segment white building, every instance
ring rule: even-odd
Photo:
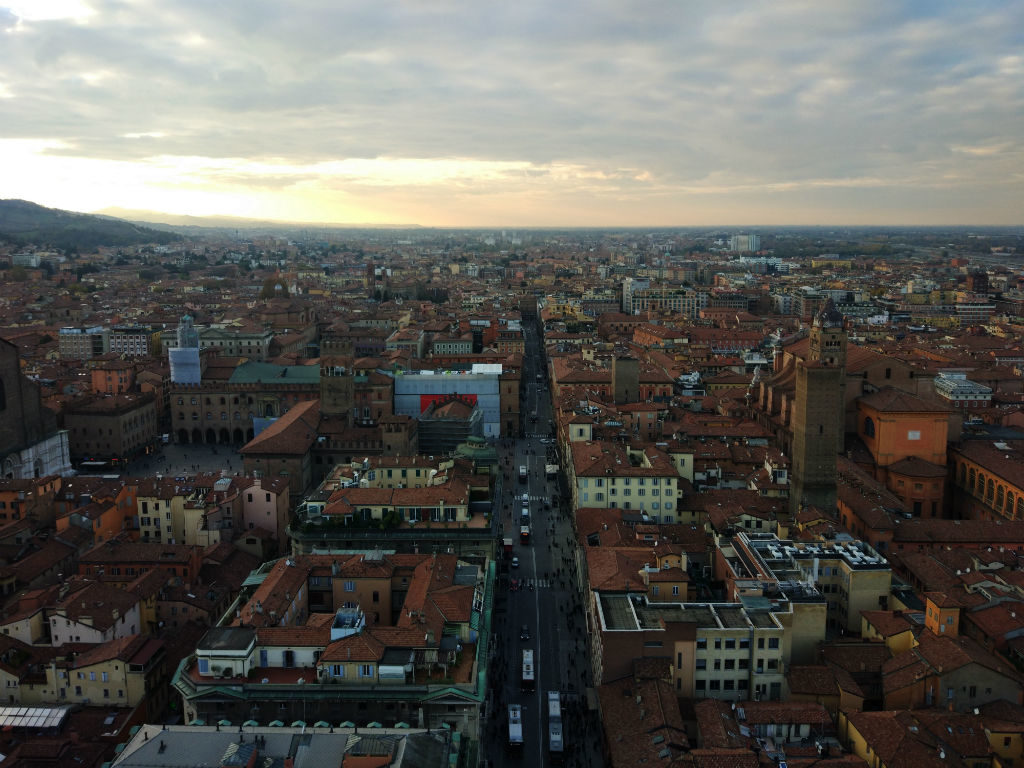
[[[744,252],[755,252],[760,250],[760,237],[757,235],[750,234],[748,235],[733,235],[730,239],[729,251]]]

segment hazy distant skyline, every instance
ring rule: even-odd
[[[294,221],[441,226],[640,226],[756,224],[1020,225],[1024,204],[1024,2],[683,2],[524,2],[497,4],[456,0],[356,3],[329,0],[0,0],[0,196],[85,212],[113,206],[199,216],[220,215]]]

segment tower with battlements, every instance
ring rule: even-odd
[[[810,334],[808,358],[796,364],[795,400],[792,415],[793,438],[790,510],[794,513],[803,505],[814,505],[827,511],[836,506],[836,459],[842,447],[844,420],[844,393],[847,338],[842,317],[830,299],[814,318]]]

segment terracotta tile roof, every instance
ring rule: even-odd
[[[947,636],[937,636],[927,631],[921,633],[918,638],[919,644],[909,650],[897,655],[883,665],[882,673],[884,689],[888,692],[896,691],[914,683],[918,679],[927,675],[946,675],[958,670],[976,664],[1013,679],[1020,683],[1020,677],[1009,664],[1003,662],[980,646],[976,641],[964,636],[954,638]]]
[[[611,754],[611,765],[636,765],[642,763],[654,765],[669,765],[689,748],[685,727],[671,683],[663,680],[638,680],[628,677],[599,687],[597,691],[601,706],[606,743]],[[660,756],[669,749],[669,759]]]
[[[952,412],[948,407],[936,401],[929,400],[892,387],[884,387],[876,392],[859,397],[858,401],[880,412],[893,413],[947,413]]]
[[[760,763],[757,754],[750,749],[695,749],[690,752],[695,768],[759,768]]]
[[[912,631],[915,626],[900,611],[866,610],[862,610],[861,614],[881,637],[891,637],[905,632]]]
[[[193,554],[193,547],[186,545],[178,545],[162,543],[135,542],[119,539],[115,539],[97,545],[80,556],[79,564],[101,565],[109,563],[133,563],[138,562],[151,563],[160,567],[173,566],[178,567],[190,565]]]
[[[723,749],[750,748],[750,739],[740,733],[738,724],[730,702],[716,699],[703,699],[695,703],[693,707],[695,712],[700,741],[703,748]]]
[[[128,612],[139,603],[137,596],[117,587],[97,582],[84,582],[81,588],[70,593],[57,603],[57,607],[63,610],[68,619],[79,623],[89,618],[93,627],[100,631],[109,630]]]
[[[386,647],[367,630],[335,641],[327,645],[319,660],[319,664],[335,662],[378,662],[383,656]]]
[[[789,667],[787,674],[790,692],[794,694],[839,696],[839,689],[833,668],[826,665],[794,665]]]
[[[980,710],[981,716],[1007,722],[1012,722],[1024,727],[1024,706],[1002,699],[998,700],[981,705]]]
[[[257,628],[256,632],[258,645],[274,647],[309,647],[322,648],[330,644],[330,636],[332,616],[327,615],[328,622],[308,623],[304,626],[271,627],[267,626]]]
[[[638,563],[620,550],[611,550],[600,548],[590,548],[586,554],[590,589],[601,591],[622,592],[626,590],[644,592],[646,587],[639,575]]]
[[[975,463],[1004,480],[1019,487],[1024,486],[1024,479],[1021,472],[1021,467],[1024,462],[1024,440],[1007,440],[1000,442],[1006,448],[999,448],[992,441],[979,439],[966,440],[952,452],[959,455]]]
[[[880,762],[891,768],[963,768],[974,763],[965,761],[964,757],[991,757],[985,733],[977,721],[954,713],[919,710],[913,712],[898,710],[879,712],[857,712],[848,714],[850,725],[857,730]],[[975,734],[959,734],[956,728],[973,728]],[[952,733],[945,728],[949,724]]]
[[[333,492],[325,508],[325,514],[341,514],[362,506],[436,507],[442,500],[446,506],[466,506],[469,501],[469,490],[465,480],[453,476],[446,483],[418,488],[363,488],[353,487],[340,489]]]
[[[369,631],[374,638],[388,648],[407,648],[411,649],[427,647],[426,634],[424,630],[418,626],[402,627],[374,626]],[[438,639],[435,635],[434,646]]]
[[[97,644],[78,654],[74,660],[74,668],[80,668],[115,659],[123,660],[129,663],[140,663],[135,660],[143,657],[148,658],[164,647],[163,641],[157,638],[141,635],[134,635],[126,637],[117,638],[105,643]]]
[[[429,597],[447,622],[454,623],[466,623],[470,621],[475,590],[472,586],[452,586],[434,590],[429,593]]]
[[[232,621],[232,626],[273,626],[286,616],[289,607],[306,583],[311,567],[306,559],[284,559],[278,561],[252,595],[247,603],[241,607],[240,614]]]
[[[1011,633],[1020,633],[1024,628],[1024,602],[1019,601],[1003,602],[977,608],[964,615],[964,621],[968,622],[977,626],[985,638],[992,639],[997,649],[1003,647]]]
[[[891,651],[882,643],[857,643],[845,642],[828,644],[821,647],[821,658],[835,671],[837,682],[842,690],[847,690],[866,698],[871,692],[870,687],[878,685],[883,667],[892,657]],[[877,692],[881,699],[881,688]]]
[[[315,442],[318,435],[318,425],[320,414],[319,400],[310,400],[297,403],[286,413],[276,420],[239,451],[243,456],[254,455],[304,455]]]
[[[785,701],[748,701],[743,704],[746,724],[765,725],[776,723],[807,724],[812,725],[815,732],[821,732],[824,726],[825,732],[831,731],[833,726],[831,716],[823,705],[815,702]]]
[[[940,543],[944,545],[955,546],[960,543],[971,544],[998,542],[1008,547],[1024,542],[1024,520],[954,520],[916,518],[903,521],[894,528],[894,541],[898,543],[912,544],[921,543]]]
[[[947,468],[916,457],[908,457],[887,466],[889,472],[910,477],[931,478],[944,478],[947,474]]]

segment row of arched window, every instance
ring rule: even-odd
[[[960,463],[958,469],[958,485],[984,501],[995,510],[1001,512],[1004,516],[1019,519],[1024,519],[1024,495],[1014,492],[1000,480],[987,475],[964,463]]]

